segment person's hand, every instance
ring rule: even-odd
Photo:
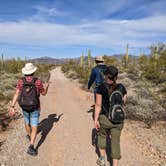
[[[99,121],[95,121],[94,124],[95,129],[98,131],[100,127]]]
[[[15,115],[15,111],[14,107],[10,107],[9,110],[9,116],[11,116],[11,117]]]

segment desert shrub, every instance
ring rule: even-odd
[[[148,61],[148,63],[145,67],[143,72],[143,76],[147,79],[153,82],[157,83],[159,79],[159,73],[158,66],[154,58],[152,57],[150,57]]]
[[[19,59],[15,60],[17,59],[11,59],[13,60],[8,60],[4,61],[4,66],[3,70],[8,73],[15,73],[13,74],[19,73],[21,69],[24,65],[24,62]]]
[[[93,64],[93,62],[89,62],[90,60],[90,58],[88,58],[88,62],[85,57],[83,62],[83,59],[79,59],[82,60],[81,63],[79,63],[76,61],[71,60],[68,62],[62,65],[61,70],[68,75],[68,77],[76,79],[76,78],[80,80],[78,81],[83,84],[87,84],[93,65],[89,65],[89,64]],[[116,58],[114,57],[110,57],[105,55],[104,57],[104,61],[105,61],[107,65],[116,65],[118,62]]]
[[[0,92],[0,100],[3,100],[4,98],[4,96],[2,92]]]
[[[47,82],[49,80],[50,76],[50,70],[54,69],[55,67],[55,65],[49,64],[45,64],[39,65],[41,64],[35,64],[38,68],[38,69],[35,74],[35,76],[36,76],[42,80],[43,82]]]
[[[160,54],[157,60],[154,56],[150,56],[148,59],[148,60],[144,58],[145,61],[143,62],[142,60],[142,67],[143,65],[142,71],[143,69],[142,75],[147,79],[152,82],[157,84],[162,83],[166,81],[166,51],[162,53],[161,52],[161,56]]]
[[[128,96],[127,106],[125,110],[126,110],[126,115],[127,119],[138,120],[138,121],[142,121],[148,126],[146,127],[151,127],[151,125],[155,122],[159,120],[164,120],[166,117],[166,115],[164,109],[153,99],[149,99],[141,98],[138,96],[130,96],[129,98]]]
[[[148,63],[148,57],[145,55],[143,55],[138,58],[138,62],[139,64],[140,70],[144,70]]]
[[[71,60],[70,61],[62,65],[62,68],[61,68],[64,73],[70,72],[69,71],[74,69],[75,66],[77,66],[75,61]]]
[[[118,65],[118,61],[117,58],[116,58],[112,56],[108,56],[104,55],[104,58],[103,56],[105,64],[109,66],[110,65],[118,66],[116,65]]]
[[[81,65],[75,61],[72,60],[62,65],[61,70],[65,73],[67,77],[75,79],[79,79],[79,82],[85,84],[87,83],[91,70],[92,66],[91,68],[91,64],[90,66],[89,63],[82,62]]]

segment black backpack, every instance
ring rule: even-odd
[[[123,97],[123,95],[120,90],[117,89],[113,91],[111,95],[110,96],[108,87],[106,87],[108,92],[109,98],[109,110],[106,110],[104,107],[104,109],[106,112],[109,120],[110,120],[114,123],[121,123],[123,122],[125,118],[125,114],[123,106],[124,106]]]
[[[101,65],[97,66],[97,67],[100,74],[100,78],[101,82],[100,84],[104,83],[105,79],[105,73],[107,69],[107,66],[105,65]]]
[[[26,81],[26,78],[24,77],[22,78],[23,82],[23,87],[20,95],[18,101],[19,104],[22,109],[28,112],[31,112],[35,110],[36,109],[38,109],[39,105],[39,95],[37,93],[37,89],[35,85],[35,83],[37,79],[38,78],[33,78],[31,82]]]

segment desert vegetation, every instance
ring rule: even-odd
[[[141,55],[136,57],[127,55],[117,56],[110,56],[104,55],[105,65],[114,65],[118,67],[119,71],[119,81],[123,83],[127,87],[128,93],[128,102],[126,110],[128,119],[144,121],[148,128],[156,121],[166,119],[166,112],[165,114],[166,106],[166,51],[162,50],[156,52],[154,47],[152,47],[151,55]],[[91,70],[95,65],[94,59],[91,55],[91,51],[88,51],[88,56],[82,55],[79,60],[71,60],[66,63],[62,66],[62,70],[67,77],[74,79],[78,79],[80,83],[82,83],[84,87],[86,87]]]

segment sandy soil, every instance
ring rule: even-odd
[[[28,143],[25,138],[24,122],[23,119],[18,120],[12,130],[8,131],[8,136],[0,151],[0,165],[9,166],[73,166],[95,166],[97,157],[96,148],[92,144],[93,123],[91,109],[90,105],[93,105],[93,95],[80,89],[79,84],[66,78],[61,71],[59,67],[51,72],[51,76],[50,80],[51,82],[47,96],[41,97],[42,107],[40,122],[40,129],[37,137],[36,144],[38,151],[38,157],[32,157],[26,154]],[[135,123],[130,121],[126,121],[122,134],[121,139],[122,158],[120,161],[120,166],[165,166],[166,160],[160,160],[160,156],[156,154],[152,154],[149,148],[148,144],[142,144],[135,135],[139,133],[141,127]],[[108,152],[108,160],[110,159],[109,150]],[[107,165],[111,165],[108,161]]]

